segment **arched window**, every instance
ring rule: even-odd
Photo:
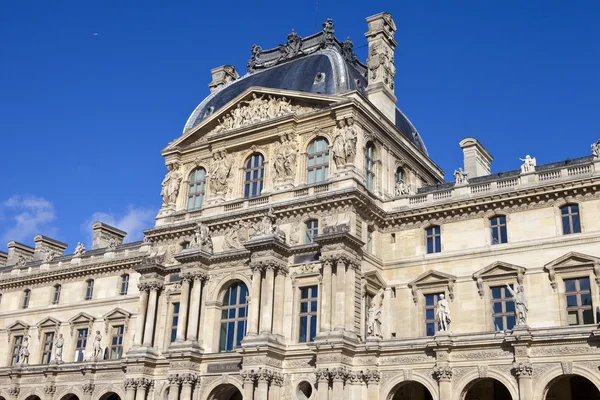
[[[329,145],[327,140],[322,137],[317,137],[309,144],[307,154],[307,183],[312,184],[324,181],[328,178],[329,164]]]
[[[188,210],[198,209],[198,208],[202,207],[204,201],[206,184],[206,170],[203,168],[199,168],[191,172],[189,179],[188,202]]]
[[[577,204],[569,204],[560,208],[563,232],[564,234],[581,233],[580,219],[580,215],[579,208]]]
[[[372,142],[368,142],[365,149],[365,168],[366,186],[368,190],[373,190],[375,186],[375,167],[376,163],[375,152],[375,147]]]
[[[221,311],[220,342],[219,351],[224,352],[229,351],[233,351],[235,347],[239,346],[246,333],[247,305],[246,299],[248,292],[246,285],[242,282],[235,282],[229,286],[223,297],[223,303]]]
[[[52,304],[59,304],[61,291],[61,286],[62,285],[58,284],[54,286],[54,292]]]
[[[31,291],[30,289],[26,289],[24,292],[22,307],[23,309],[27,309],[29,306],[29,304],[31,296]]]
[[[129,279],[130,278],[129,274],[125,274],[121,276],[120,291],[120,295],[125,295],[128,293]]]
[[[397,167],[395,175],[395,181],[398,182],[404,182],[405,177],[405,173],[403,168],[401,167]]]
[[[491,237],[491,244],[493,245],[498,244],[507,243],[507,231],[506,216],[496,216],[491,218],[490,217]]]
[[[263,188],[264,172],[264,158],[262,154],[256,153],[248,158],[245,169],[245,175],[244,198],[250,198],[260,196]]]

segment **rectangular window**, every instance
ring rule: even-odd
[[[54,294],[52,304],[59,304],[61,291],[61,285],[56,285],[54,288]]]
[[[561,207],[561,215],[563,230],[563,234],[581,233],[580,217],[578,205],[572,204]]]
[[[433,226],[426,229],[426,236],[427,252],[428,254],[437,253],[441,251],[441,234],[439,226]]]
[[[568,279],[564,280],[565,284],[565,293],[568,318],[568,324],[571,325],[594,324],[594,320],[590,287],[590,281],[588,277],[582,278]]]
[[[310,220],[306,222],[306,234],[305,243],[312,243],[313,239],[314,238],[318,236],[318,220]]]
[[[306,287],[300,288],[300,302],[299,325],[299,342],[312,342],[316,336],[317,326],[318,298],[318,286],[310,286]]]
[[[12,354],[11,362],[11,366],[13,366],[17,365],[19,352],[20,347],[23,341],[23,335],[17,335],[13,337],[13,342],[11,356]]]
[[[128,292],[129,279],[129,275],[128,274],[124,274],[126,275],[121,276],[120,295],[126,295]]]
[[[506,216],[499,216],[490,219],[491,230],[492,238],[491,243],[492,245],[497,244],[507,243],[507,233]]]
[[[502,331],[511,330],[516,323],[515,310],[515,304],[511,293],[506,287],[501,286],[491,287],[492,316],[494,323],[494,331]]]
[[[175,342],[177,334],[177,329],[179,314],[180,306],[180,302],[176,302],[172,304],[173,310],[171,328],[170,342]]]
[[[82,329],[77,329],[77,337],[74,362],[83,362],[85,359],[85,353],[87,345],[88,333],[88,328]]]
[[[122,325],[112,326],[111,335],[111,339],[109,353],[111,360],[116,360],[122,358],[123,346],[124,326]]]
[[[42,364],[50,364],[51,358],[52,358],[52,354],[54,338],[54,332],[48,332],[44,334],[43,348],[42,351]]]
[[[373,231],[369,230],[367,232],[367,240],[366,247],[367,251],[369,254],[373,254]]]
[[[434,336],[439,330],[439,325],[436,319],[436,309],[439,296],[442,293],[438,293],[434,294],[425,294],[425,318],[426,336]]]
[[[31,295],[31,290],[27,289],[24,292],[23,302],[22,307],[23,309],[27,309],[29,306],[30,299]]]
[[[87,283],[86,291],[85,300],[91,300],[93,295],[94,284],[94,280],[88,280]]]

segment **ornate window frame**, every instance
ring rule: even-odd
[[[582,203],[579,199],[571,198],[572,197],[562,198],[562,197],[557,199],[554,203],[553,208],[555,217],[556,231],[556,236],[568,236],[576,234],[576,233],[565,234],[563,230],[562,217],[561,211],[563,207],[570,205],[577,205],[580,219],[580,233],[586,233],[586,227],[584,221],[582,217]]]
[[[472,277],[476,282],[479,296],[485,300],[484,305],[485,312],[484,317],[486,328],[494,332],[494,322],[492,316],[492,298],[491,287],[504,286],[512,283],[514,288],[524,283],[524,276],[526,272],[526,268],[524,267],[508,263],[501,261],[497,261],[485,267],[474,273]]]
[[[251,200],[262,196],[267,190],[266,185],[267,181],[267,177],[266,173],[268,168],[267,158],[265,156],[265,152],[258,148],[245,158],[244,159],[243,164],[241,168],[242,172],[242,198],[245,200]],[[246,177],[248,171],[262,171],[262,176],[257,179],[253,179],[251,174],[249,182]],[[260,182],[261,187],[257,194],[252,195],[252,182]],[[252,161],[259,155],[262,159],[262,164],[258,167],[254,167]],[[249,183],[250,181],[250,192],[248,196],[245,195],[246,187]],[[250,168],[247,167],[250,163]]]
[[[186,178],[182,183],[185,188],[185,210],[189,212],[198,210],[202,209],[206,202],[208,189],[208,176],[207,169],[199,162],[195,162],[191,168],[187,171]],[[196,174],[199,170],[204,170],[204,192],[196,192],[191,196],[190,193],[190,187],[192,174]],[[200,196],[200,193],[202,193],[202,201],[199,207],[190,208],[189,205],[190,197],[196,197]],[[199,180],[194,180],[195,186],[196,186],[203,181]]]
[[[18,320],[6,327],[8,347],[6,363],[7,366],[12,366],[12,356],[13,356],[12,352],[14,337],[17,336],[21,336],[25,337],[25,336],[29,335],[30,325],[27,324],[19,320]]]
[[[454,287],[457,277],[453,275],[434,270],[430,270],[422,274],[408,284],[408,286],[411,290],[414,304],[418,307],[416,315],[419,336],[426,336],[425,324],[423,323],[425,320],[425,295],[431,294],[442,293],[448,298],[451,303],[454,299]]]
[[[308,140],[305,147],[305,151],[301,155],[303,158],[303,178],[302,183],[310,186],[324,184],[328,182],[330,178],[335,172],[335,162],[332,162],[332,152],[331,148],[332,144],[332,138],[322,132],[317,132]],[[322,139],[327,142],[327,153],[328,157],[327,168],[327,176],[325,176],[323,180],[315,181],[311,183],[308,182],[308,160],[310,156],[309,149],[312,143]]]
[[[127,333],[128,329],[129,322],[132,314],[127,311],[120,308],[115,308],[103,316],[102,318],[104,321],[104,328],[105,334],[108,334],[111,326],[118,325],[124,325],[124,334]]]
[[[74,337],[75,332],[77,329],[86,328],[88,329],[88,335],[92,334],[93,325],[95,321],[94,317],[84,312],[81,312],[76,315],[70,319],[68,321],[70,328],[70,337]]]
[[[293,314],[291,331],[292,343],[301,344],[306,344],[311,342],[299,342],[299,313],[295,313],[300,310],[300,290],[304,287],[317,286],[318,295],[317,304],[317,335],[320,331],[321,325],[321,311],[322,293],[323,289],[321,276],[319,270],[309,270],[293,275],[291,279],[292,287],[292,310],[294,310]]]
[[[53,333],[52,342],[50,352],[50,359],[52,356],[54,342],[58,336],[60,328],[61,322],[55,318],[51,317],[47,317],[42,320],[36,325],[37,331],[37,338],[39,345],[39,364],[42,364],[43,359],[44,347],[44,343],[43,339],[47,333]]]

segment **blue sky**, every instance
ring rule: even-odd
[[[366,58],[366,17],[382,11],[391,12],[397,24],[396,91],[399,107],[407,114],[422,135],[432,158],[445,170],[447,178],[463,162],[458,142],[469,135],[478,138],[494,156],[493,172],[519,168],[519,158],[529,153],[543,163],[590,154],[590,144],[600,137],[597,121],[600,94],[600,3],[596,1],[402,1],[336,2],[320,0],[315,14],[315,1],[210,2],[196,1],[21,1],[0,3],[0,94],[2,153],[0,160],[3,182],[0,188],[0,251],[11,238],[32,245],[34,234],[41,233],[69,243],[71,252],[78,241],[91,244],[91,222],[99,219],[131,232],[127,240],[141,239],[141,230],[151,226],[160,204],[160,184],[166,170],[159,150],[179,136],[189,114],[207,94],[211,68],[230,63],[243,72],[253,43],[269,48],[283,42],[293,27],[302,37],[316,31],[328,16],[334,19],[337,38],[351,37],[361,61]]]

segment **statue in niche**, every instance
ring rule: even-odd
[[[600,139],[591,145],[591,149],[594,161],[600,159]]]
[[[376,295],[372,298],[370,303],[367,315],[367,337],[371,337],[382,338],[381,319],[381,312],[383,300],[383,296],[384,292],[381,288]]]
[[[74,251],[74,255],[75,257],[79,257],[85,254],[86,250],[85,246],[80,242],[79,241]]]
[[[203,251],[209,253],[213,253],[213,246],[211,234],[208,226],[202,223],[199,223],[196,225],[194,237],[190,244],[190,248],[199,248]]]
[[[344,167],[347,163],[352,163],[356,154],[356,149],[357,133],[354,125],[353,118],[348,118],[345,120],[339,120],[337,129],[336,127],[337,134],[334,139],[332,147],[334,160],[337,167]]]
[[[507,290],[512,294],[515,305],[515,312],[517,321],[517,325],[527,325],[528,307],[526,299],[524,293],[524,287],[518,284],[516,293],[509,284],[506,284]]]
[[[449,303],[444,294],[440,294],[438,299],[437,306],[437,321],[439,324],[440,331],[450,333],[451,324],[450,311]]]
[[[161,194],[163,202],[163,206],[175,205],[181,182],[183,178],[179,170],[179,165],[175,163],[172,163],[167,165],[168,172],[162,182],[162,187]]]
[[[210,168],[209,178],[209,186],[212,193],[216,195],[225,195],[228,190],[228,180],[230,176],[232,164],[232,156],[227,154],[225,150],[217,151],[213,154],[213,162]]]
[[[409,195],[411,190],[411,185],[406,183],[401,179],[395,183],[395,186],[394,191],[395,197],[401,197],[399,196]]]
[[[297,149],[294,141],[287,135],[281,135],[281,143],[276,150],[274,163],[275,181],[293,178],[295,170]]]
[[[102,359],[102,349],[101,345],[102,335],[101,335],[99,330],[97,330],[93,345],[93,352],[92,359],[97,360]]]
[[[64,342],[63,334],[59,334],[57,339],[55,343],[54,342],[55,350],[55,362],[59,364],[63,362],[62,357]]]
[[[456,185],[461,185],[468,184],[468,182],[467,177],[468,173],[464,171],[459,167],[458,169],[454,171],[454,177]]]
[[[519,159],[524,162],[521,166],[521,173],[526,173],[533,172],[535,171],[536,163],[536,158],[534,157],[530,157],[530,155],[526,155],[525,159]]]
[[[30,337],[29,335],[25,335],[19,348],[18,356],[18,360],[17,363],[23,365],[27,365],[29,361],[29,357],[30,353],[28,349],[30,343],[29,341]]]

